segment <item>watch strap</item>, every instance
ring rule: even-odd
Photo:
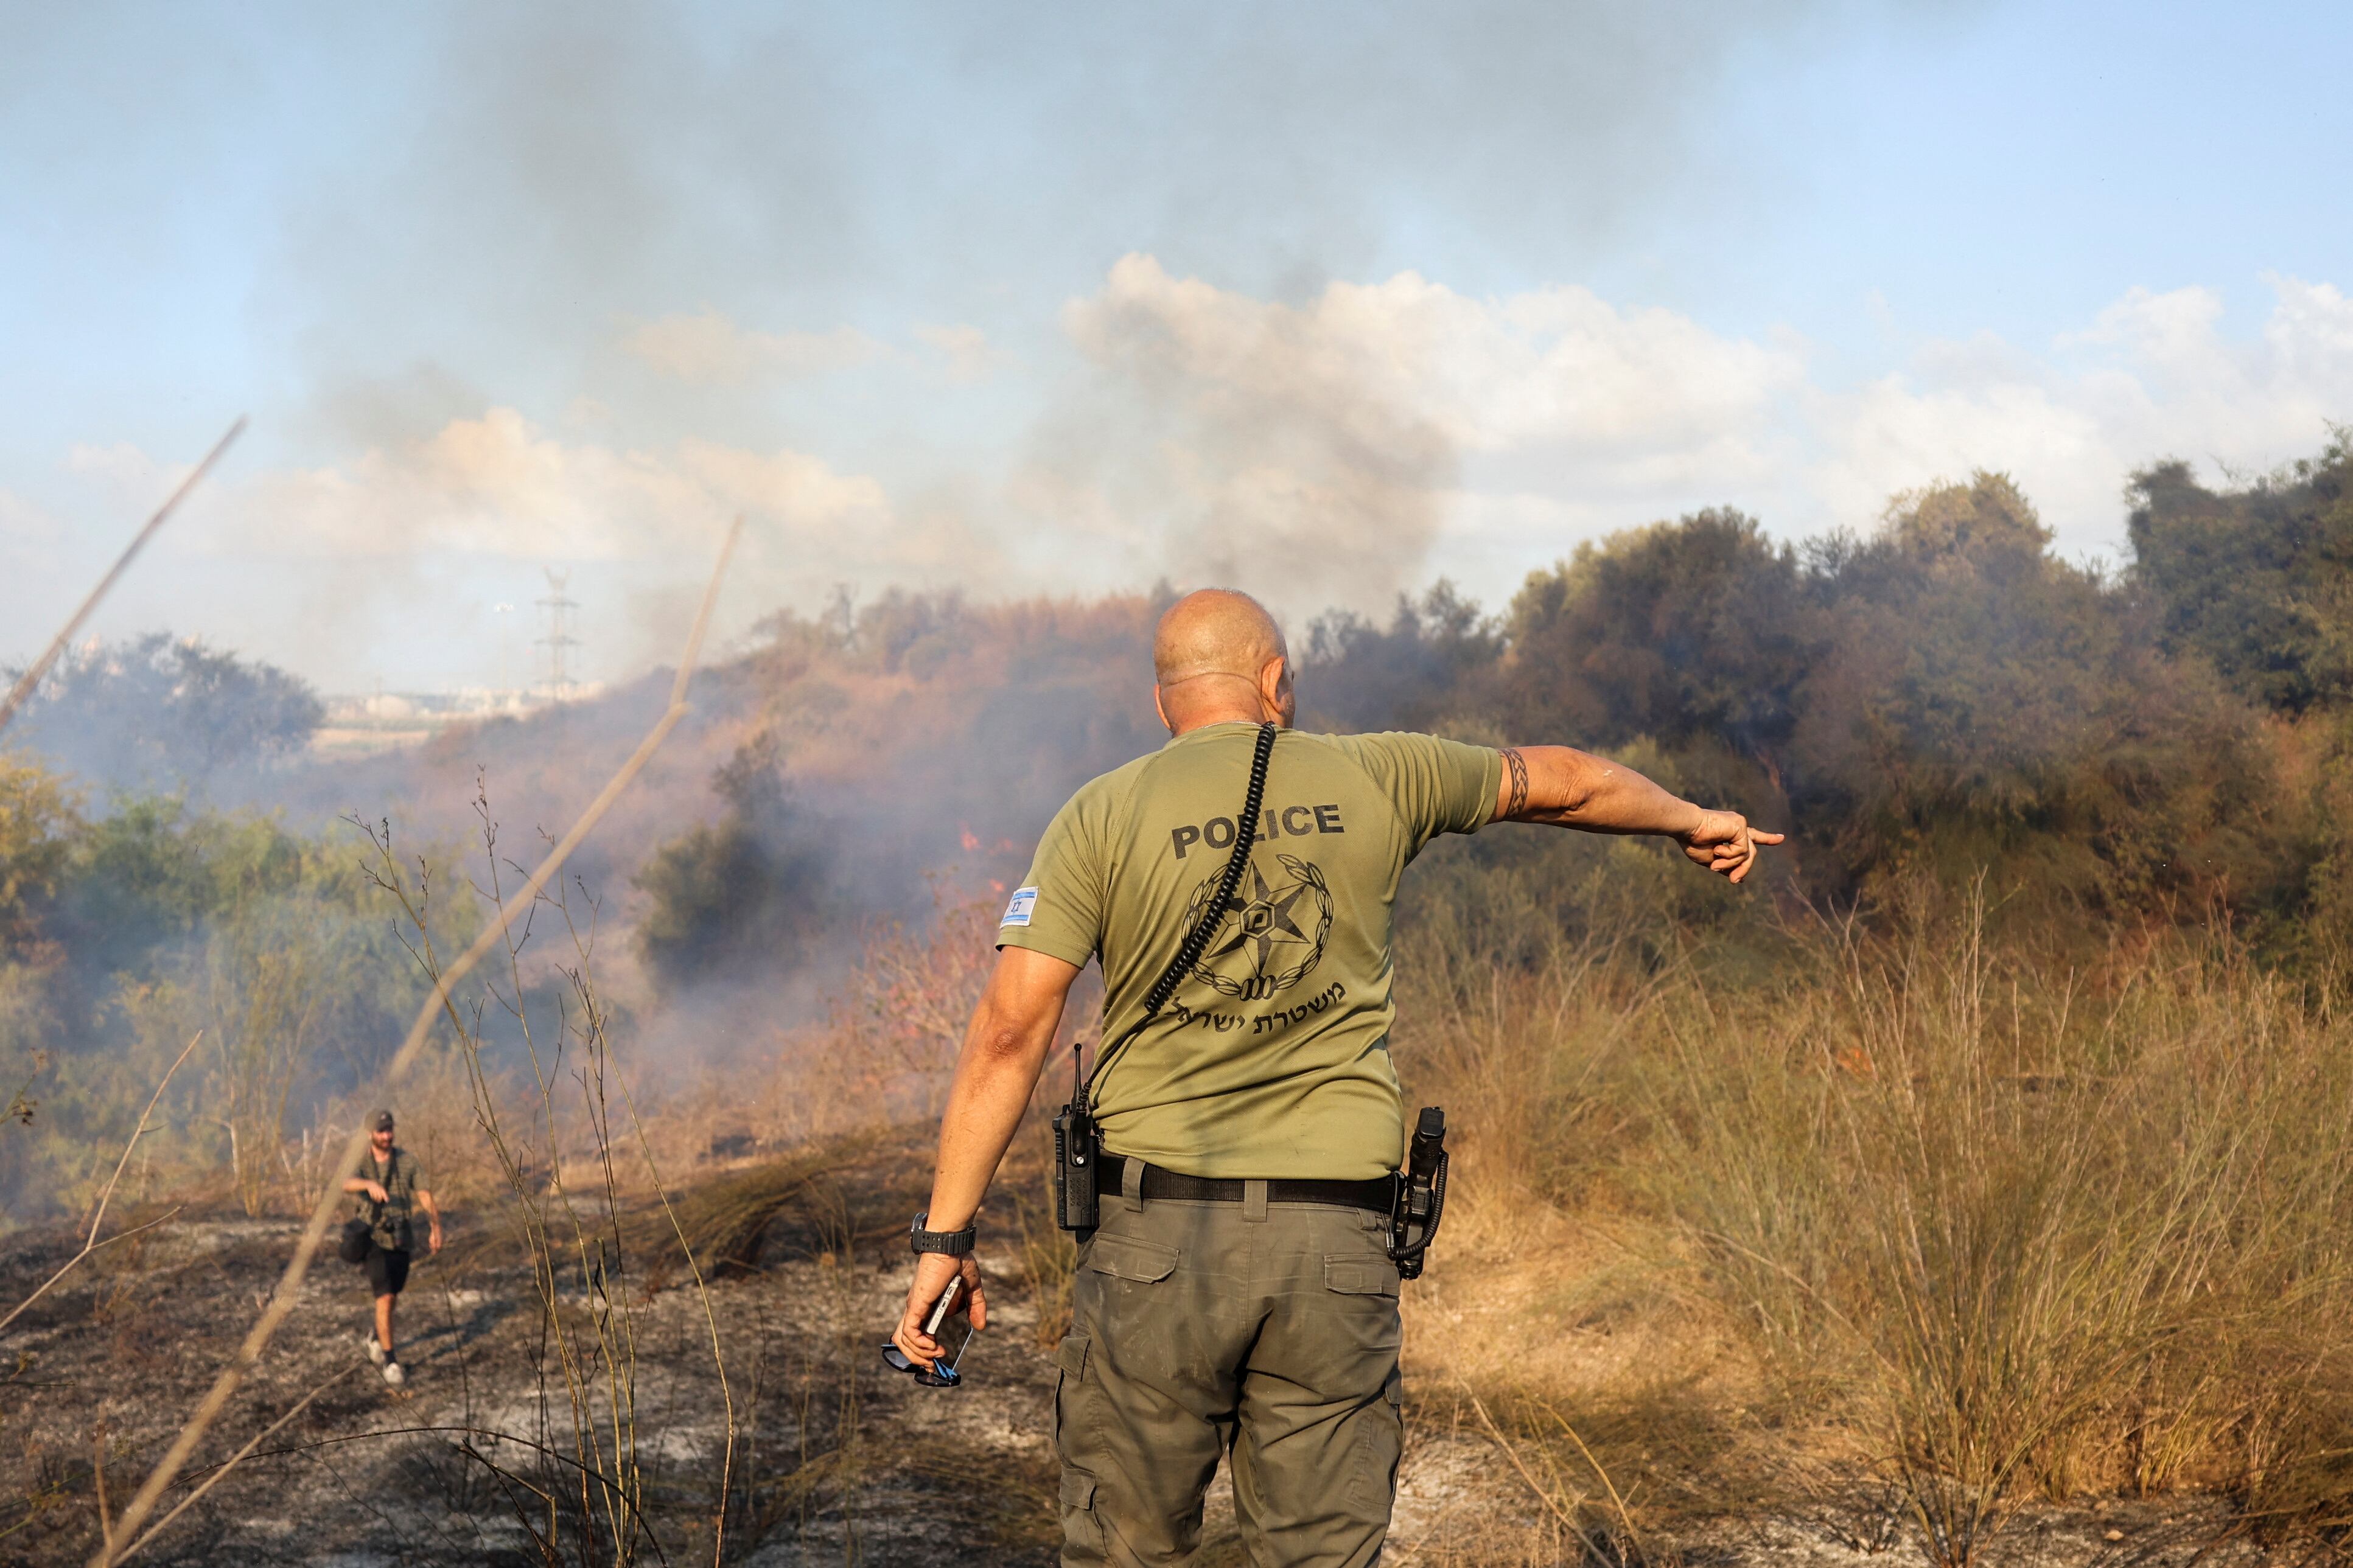
[[[934,1231],[925,1228],[928,1215],[927,1211],[916,1215],[910,1230],[911,1249],[914,1254],[937,1253],[959,1258],[971,1254],[976,1240],[976,1219],[957,1231]]]

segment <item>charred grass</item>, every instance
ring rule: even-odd
[[[921,1156],[919,1130],[748,1165],[681,1194],[686,1210],[707,1190],[737,1241],[710,1301],[733,1388],[737,1448],[732,1486],[720,1497],[720,1398],[696,1293],[620,1259],[606,1292],[634,1297],[633,1413],[640,1562],[711,1561],[714,1521],[724,1508],[727,1563],[1045,1563],[1055,1529],[1043,1410],[1052,1369],[1034,1350],[1023,1303],[1008,1302],[1008,1332],[976,1348],[976,1395],[949,1407],[886,1378],[874,1352],[902,1286],[894,1247]],[[509,1235],[470,1226],[465,1239],[417,1268],[401,1304],[406,1387],[387,1390],[359,1354],[367,1291],[352,1268],[330,1264],[312,1276],[301,1310],[187,1479],[197,1484],[240,1443],[323,1383],[325,1392],[142,1554],[153,1563],[374,1561],[421,1564],[573,1562],[601,1527],[602,1500],[547,1486],[547,1472],[569,1470],[574,1436],[555,1332],[540,1303],[538,1261]],[[117,1495],[168,1440],[276,1277],[297,1226],[216,1211],[185,1214],[106,1268],[78,1275],[11,1334],[0,1464],[0,1563],[79,1563],[99,1545],[94,1500],[101,1465]],[[62,1236],[10,1248],[0,1288],[31,1282],[71,1244]],[[601,1304],[592,1280],[561,1279],[554,1308],[590,1343]],[[790,1190],[744,1244],[743,1196]],[[659,1209],[641,1199],[620,1213],[623,1235],[649,1234]]]

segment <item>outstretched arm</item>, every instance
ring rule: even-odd
[[[1025,1112],[1052,1044],[1070,987],[1081,971],[1064,961],[1025,948],[1003,948],[958,1057],[943,1125],[926,1227],[938,1232],[960,1229],[972,1219]],[[928,1367],[940,1350],[917,1326],[954,1274],[965,1274],[974,1329],[987,1326],[982,1284],[975,1260],[926,1253],[919,1258],[902,1319],[892,1338],[902,1352]]]
[[[1754,830],[1738,812],[1708,810],[1677,796],[1631,769],[1562,745],[1505,748],[1494,820],[1541,823],[1599,833],[1662,836],[1675,839],[1692,862],[1739,883],[1754,865],[1758,847],[1781,844],[1784,835]]]

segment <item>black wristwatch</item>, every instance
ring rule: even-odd
[[[917,1215],[910,1227],[911,1248],[915,1254],[938,1253],[960,1258],[968,1255],[974,1250],[976,1237],[976,1218],[960,1230],[950,1232],[931,1231],[924,1227],[929,1213],[925,1211]]]

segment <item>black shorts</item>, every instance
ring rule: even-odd
[[[364,1261],[364,1268],[375,1296],[397,1295],[404,1288],[409,1268],[410,1254],[406,1250],[390,1250],[372,1246]]]

